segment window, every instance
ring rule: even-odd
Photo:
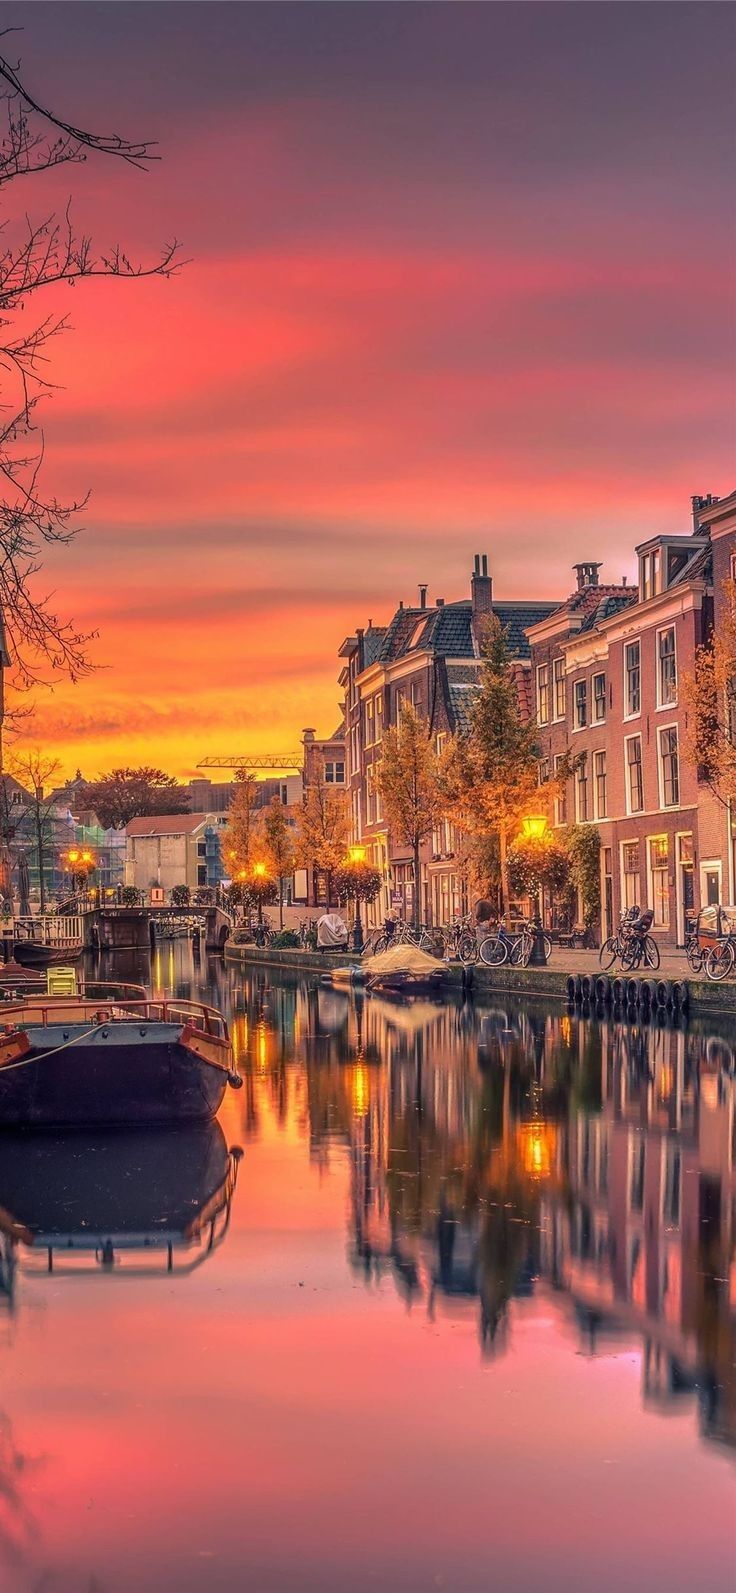
[[[675,807],[679,804],[679,765],[677,728],[674,726],[659,730],[661,805],[666,808]]]
[[[604,722],[606,715],[606,679],[605,674],[601,672],[594,675],[592,679],[593,711],[593,720],[597,723]]]
[[[625,648],[625,713],[627,717],[639,714],[641,705],[640,640],[635,641],[627,644]]]
[[[325,761],[325,782],[332,784],[345,784],[345,768],[344,761]]]
[[[538,783],[541,785],[548,783],[550,778],[550,763],[549,758],[544,758],[539,761],[538,768]]]
[[[657,690],[659,706],[673,705],[677,700],[677,681],[675,639],[675,630],[672,626],[659,632],[657,636],[658,668]]]
[[[207,885],[207,869],[206,865],[198,865],[197,870],[197,884],[199,888]]]
[[[594,769],[596,819],[605,819],[607,814],[606,769],[606,751],[599,751],[594,754],[593,764]]]
[[[660,573],[661,555],[659,549],[655,549],[651,552],[643,555],[640,560],[640,600],[644,601],[656,594],[660,589]]]
[[[564,719],[566,711],[565,661],[563,657],[554,658],[553,665],[554,699],[554,716],[555,720]]]
[[[197,841],[197,858],[206,858],[207,852],[206,841]]]
[[[626,739],[627,799],[627,806],[629,814],[633,814],[643,811],[643,793],[642,745],[640,736],[633,736]]]
[[[549,697],[549,664],[542,664],[537,669],[537,704],[538,722],[543,725],[549,722],[549,710],[550,706]]]
[[[447,732],[440,732],[436,735],[435,744],[436,752],[438,756],[443,753],[447,740]]]
[[[622,904],[625,910],[639,905],[641,900],[640,883],[640,849],[639,842],[635,840],[622,843]]]
[[[366,746],[372,745],[375,739],[375,720],[374,699],[367,699],[365,706],[365,742]]]
[[[574,690],[575,696],[575,728],[579,729],[585,727],[588,721],[587,712],[587,680],[581,679],[576,681]]]
[[[566,754],[560,754],[555,757],[555,777],[559,783],[555,803],[555,823],[563,826],[567,821],[567,795],[566,780],[562,780],[562,773],[566,760]]]
[[[670,918],[669,909],[668,865],[669,855],[668,836],[649,838],[650,900],[654,916],[653,922],[655,927],[665,929],[669,927]]]
[[[584,823],[588,821],[589,815],[588,776],[588,756],[586,752],[579,760],[576,770],[576,806],[578,823]]]

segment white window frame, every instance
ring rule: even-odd
[[[585,752],[581,755],[585,760],[585,767],[586,777],[585,781],[587,814],[583,817],[580,811],[580,772],[582,765],[579,766],[575,773],[574,780],[575,810],[576,824],[590,823],[593,809],[591,797],[591,761],[589,752]]]
[[[567,822],[568,802],[568,780],[562,784],[561,794],[556,794],[554,800],[555,826],[565,826]],[[565,753],[555,755],[553,765],[554,778],[558,779],[558,765],[565,759]]]
[[[624,737],[624,773],[626,808],[627,817],[639,817],[645,810],[644,788],[644,770],[642,736],[640,731]],[[637,809],[632,808],[631,803],[630,768],[628,750],[628,743],[638,740],[640,744],[641,794],[642,798],[641,807]]]
[[[660,832],[659,834],[647,836],[646,841],[647,884],[648,904],[654,915],[653,924],[653,929],[667,931],[670,927],[671,922],[669,881],[671,864],[671,838],[669,834]],[[657,919],[654,891],[654,872],[660,874],[664,873],[666,890],[666,921]],[[664,869],[653,870],[652,853],[653,844],[664,839],[667,843],[667,861]]]
[[[550,720],[550,680],[549,663],[548,661],[537,666],[536,675],[537,703],[537,720],[538,724],[543,725],[549,724]],[[542,699],[540,685],[540,678],[544,672],[546,676],[546,698],[547,710],[543,717],[542,713]]]
[[[676,720],[657,727],[657,754],[659,806],[661,810],[669,812],[678,811],[681,806],[682,791],[681,786],[682,771],[679,726]],[[673,729],[676,733],[677,740],[678,796],[677,802],[668,804],[664,800],[664,789],[662,743],[663,734]]]
[[[639,900],[637,904],[641,907],[641,887],[642,883],[641,872],[641,838],[637,836],[631,836],[619,841],[619,868],[621,904],[623,909],[626,901],[625,879],[628,877],[624,868],[624,850],[626,846],[637,845],[639,849],[639,865],[636,877],[639,882],[638,892]]]
[[[558,723],[565,721],[567,709],[567,680],[564,655],[557,655],[552,661],[552,679],[551,683],[552,697],[552,722]],[[562,692],[563,706],[561,714],[557,710],[557,686],[560,680],[562,684]],[[557,665],[561,666],[561,675],[557,678],[555,671]]]
[[[590,704],[589,680],[587,676],[579,676],[573,683],[573,702],[572,706],[573,722],[573,733],[588,730],[590,726],[589,708]],[[579,724],[577,712],[578,702],[578,686],[585,686],[585,698],[586,718],[584,724]]]
[[[596,821],[603,821],[607,818],[608,800],[608,777],[606,748],[597,748],[592,755],[592,766],[593,810]],[[604,758],[603,773],[605,792],[606,813],[601,813],[599,809],[598,796],[598,779],[596,767],[596,760],[600,757]]]
[[[607,693],[606,672],[603,670],[596,670],[591,677],[591,725],[599,725],[605,723],[607,715]],[[603,712],[601,718],[597,717],[595,713],[596,703],[595,682],[602,679],[604,683],[604,687],[602,699],[603,707]]]
[[[641,635],[627,639],[623,646],[623,702],[624,712],[622,717],[625,722],[641,718],[642,688],[642,650]],[[629,710],[628,674],[627,659],[628,648],[638,644],[639,652],[639,708],[633,711]]]
[[[671,623],[657,629],[655,637],[656,691],[657,711],[672,711],[678,703],[679,675],[677,653],[677,635],[675,623]],[[675,687],[674,696],[671,701],[663,702],[661,689],[662,685],[661,675],[660,638],[668,632],[672,632],[674,645]]]

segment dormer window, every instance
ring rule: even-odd
[[[658,593],[661,589],[661,553],[658,547],[640,556],[640,601],[645,601]]]

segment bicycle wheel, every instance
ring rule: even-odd
[[[696,941],[688,942],[685,950],[686,956],[689,967],[694,974],[701,973],[703,966],[703,954]]]
[[[466,965],[477,962],[478,958],[478,945],[476,937],[468,933],[461,936],[459,942],[457,950],[460,961]]]
[[[650,969],[657,970],[660,966],[660,952],[658,944],[652,936],[648,935],[644,938],[643,949],[644,960]]]
[[[548,961],[550,957],[552,949],[552,943],[550,937],[545,932],[542,937],[545,961]]]
[[[516,966],[524,968],[528,966],[534,944],[534,936],[523,934],[519,939],[515,958],[511,957]]]
[[[369,951],[369,955],[377,955],[388,949],[389,943],[389,939],[386,934],[382,934],[377,937]]]
[[[601,967],[606,970],[611,968],[619,954],[619,944],[617,936],[612,936],[605,940],[601,946],[599,954],[599,962]]]
[[[722,944],[715,946],[707,955],[705,959],[705,971],[708,978],[717,983],[729,975],[733,967],[735,958],[734,949],[730,941],[726,941]]]
[[[621,965],[624,970],[631,971],[638,968],[642,960],[643,948],[641,941],[635,937],[631,937],[622,948],[621,953]]]
[[[487,936],[480,942],[479,953],[480,961],[487,966],[498,967],[506,963],[509,956],[509,949],[507,941],[498,936]]]

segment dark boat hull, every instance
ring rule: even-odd
[[[91,1027],[75,1023],[32,1026],[0,1042],[0,1128],[65,1126],[86,1127],[146,1126],[207,1120],[217,1113],[227,1087],[229,1054],[226,1047],[172,1022],[104,1022]]]
[[[14,941],[14,958],[22,967],[43,967],[73,964],[83,955],[83,947],[81,943],[70,946],[45,945],[41,942],[30,939]]]

